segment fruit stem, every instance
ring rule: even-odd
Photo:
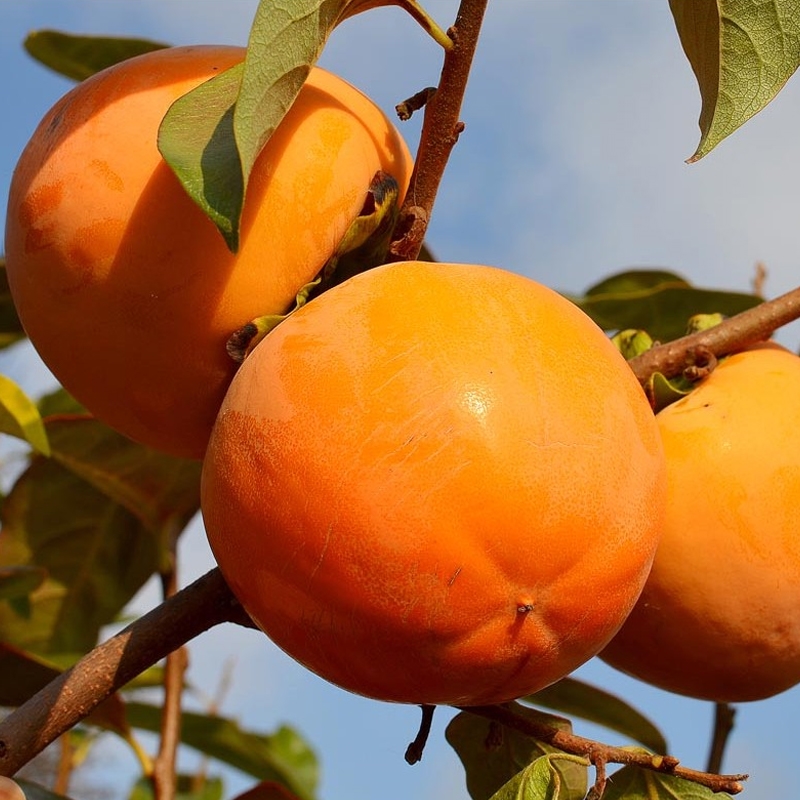
[[[235,622],[249,627],[253,625],[231,592],[218,569],[213,569],[108,640],[91,651],[70,669],[60,675],[0,722],[0,775],[11,776],[48,745],[91,713],[100,703],[135,677],[176,649],[212,627],[224,622]]]
[[[421,705],[421,718],[419,730],[415,738],[408,746],[405,753],[405,760],[410,765],[418,763],[422,758],[423,752],[431,730],[435,709],[435,705]]]
[[[680,375],[698,350],[704,350],[718,357],[734,353],[760,341],[766,340],[781,326],[800,318],[800,286],[772,300],[767,301],[727,319],[710,328],[696,332],[664,344],[659,345],[629,360],[629,365],[640,382],[645,386],[652,374],[659,372],[668,378]]]
[[[438,87],[426,102],[421,136],[414,169],[392,242],[389,259],[396,261],[416,259],[419,254],[442,177],[453,148],[464,126],[459,117],[462,103],[488,0],[461,0],[455,23],[447,32],[453,43],[452,48],[445,51],[443,66]]]
[[[573,734],[515,713],[512,704],[469,707],[457,706],[460,710],[492,720],[541,742],[546,743],[567,753],[585,758],[603,770],[606,764],[612,763],[635,766],[661,773],[673,775],[706,787],[715,792],[727,792],[735,795],[743,790],[742,782],[748,778],[746,774],[722,775],[708,773],[681,767],[677,759],[670,756],[655,755],[643,749],[611,746]]]

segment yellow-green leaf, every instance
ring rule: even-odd
[[[3,526],[0,535],[0,563],[7,565],[30,565],[46,570],[46,580],[29,595],[29,610],[24,614],[11,602],[0,602],[0,639],[19,648],[52,658],[63,653],[77,654],[87,652],[96,643],[101,627],[112,622],[159,565],[159,542],[137,517],[53,459],[36,456],[15,483],[3,504]]]
[[[16,383],[6,376],[0,374],[0,432],[5,433],[26,441],[35,451],[49,456],[50,450],[47,434],[36,404],[25,393]]]
[[[468,792],[473,800],[489,800],[530,764],[540,757],[560,752],[551,746],[473,714],[462,712],[455,716],[446,729],[446,739],[457,753],[465,769]],[[564,798],[583,798],[587,789],[587,768],[579,763],[557,759],[552,764],[558,774],[560,785],[565,793]],[[515,713],[569,732],[572,728],[568,721],[515,703],[514,708]]]
[[[688,161],[695,161],[707,154],[723,140],[768,104],[800,65],[800,2],[796,0],[770,0],[763,2],[748,0],[670,0],[670,5],[683,48],[695,74],[702,98],[702,106],[699,123],[701,138],[696,151]]]

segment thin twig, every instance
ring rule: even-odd
[[[567,753],[588,759],[592,763],[601,765],[603,770],[608,763],[632,765],[686,779],[717,792],[740,793],[743,789],[742,783],[748,776],[744,774],[730,775],[717,775],[681,767],[677,758],[665,755],[655,755],[642,750],[606,745],[535,721],[517,714],[508,705],[457,707],[462,710],[500,723],[535,739],[549,744]]]
[[[726,746],[733,729],[736,711],[734,707],[726,703],[715,703],[714,726],[707,767],[708,773],[720,773],[722,765]]]
[[[181,646],[167,655],[164,673],[164,700],[162,710],[159,751],[153,763],[152,781],[155,800],[174,800],[177,788],[177,752],[181,737],[181,712],[184,678],[188,663],[188,654],[185,646]],[[169,565],[161,574],[163,597],[165,601],[177,594],[179,589],[177,563],[177,544],[180,527],[170,526],[168,551]]]
[[[427,100],[415,166],[408,190],[399,218],[390,252],[390,258],[396,261],[415,259],[419,254],[441,180],[452,150],[464,126],[460,119],[461,108],[480,31],[488,0],[462,0],[454,25],[448,32],[454,43],[453,48],[445,52],[443,66],[438,87]]]
[[[715,326],[655,347],[629,360],[629,365],[641,383],[645,385],[654,372],[659,372],[668,378],[680,375],[695,352],[706,351],[716,356],[722,356],[737,352],[757,342],[766,340],[780,327],[800,318],[800,287],[785,294],[747,310],[727,319]]]
[[[63,673],[0,722],[0,775],[11,776],[48,745],[91,713],[100,703],[135,677],[164,658],[167,654],[214,626],[228,621],[252,627],[253,625],[231,592],[218,569],[214,569],[94,649],[69,670]]]

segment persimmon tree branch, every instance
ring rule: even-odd
[[[717,792],[740,793],[743,789],[742,782],[748,778],[747,774],[725,775],[713,774],[681,767],[678,759],[671,756],[651,754],[643,750],[611,746],[558,729],[544,723],[540,723],[517,714],[508,706],[496,705],[494,706],[458,707],[460,710],[483,717],[557,748],[569,754],[582,757],[604,770],[606,764],[612,763],[637,766],[646,769],[686,779]]]
[[[194,582],[93,650],[71,668],[55,679],[13,712],[0,723],[0,775],[11,776],[47,746],[90,714],[98,705],[131,680],[178,648],[207,630],[223,622],[232,622],[251,627],[252,623],[229,589],[217,568]]]
[[[434,92],[423,90],[428,93],[419,147],[411,180],[399,217],[390,251],[390,258],[397,261],[417,258],[419,254],[442,177],[453,148],[464,126],[460,119],[461,107],[488,0],[462,0],[454,25],[447,32],[455,45],[446,52],[438,86]]]
[[[629,360],[629,365],[641,383],[645,384],[653,373],[659,372],[668,378],[681,374],[699,351],[709,352],[716,356],[724,356],[741,350],[754,343],[768,339],[780,327],[800,318],[800,287],[763,303],[727,319],[715,326],[654,347],[644,353]]]

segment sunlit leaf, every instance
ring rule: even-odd
[[[585,794],[577,787],[566,785],[563,781],[560,773],[556,766],[557,756],[541,756],[522,770],[492,796],[491,800],[584,800]]]
[[[732,800],[731,795],[723,792],[715,793],[709,789],[684,779],[632,766],[627,766],[612,774],[603,795],[603,800],[665,800]]]
[[[610,276],[588,290],[583,297],[569,297],[601,327],[608,331],[624,330],[628,328],[645,330],[655,340],[663,342],[670,341],[684,335],[689,320],[694,314],[718,312],[730,316],[737,314],[762,302],[762,298],[752,294],[697,288],[675,273],[657,270],[630,270]]]
[[[753,2],[749,0],[670,0],[670,6],[683,47],[697,79],[702,100],[699,124],[702,135],[696,151],[689,161],[695,161],[707,154],[724,139],[770,102],[800,65],[800,3],[796,0],[771,0],[767,2]]]
[[[50,449],[46,432],[36,404],[25,393],[16,383],[6,376],[0,374],[0,432],[13,436],[27,442],[35,450],[45,455],[50,455]]]
[[[96,642],[101,627],[112,622],[159,565],[159,549],[156,537],[130,512],[53,459],[36,457],[13,486],[3,505],[3,526],[0,532],[0,563],[11,565],[34,565],[47,571],[47,579],[30,596],[30,615],[22,615],[9,603],[0,602],[0,639],[40,655],[87,652]]]
[[[576,716],[618,732],[644,745],[656,753],[666,753],[668,749],[667,743],[662,733],[650,720],[623,700],[603,690],[573,678],[568,677],[534,694],[524,698],[525,702],[551,709],[570,717]]]
[[[30,55],[44,65],[56,72],[79,82],[103,69],[131,57],[167,47],[167,45],[153,41],[133,38],[75,35],[53,30],[32,31],[24,41],[25,48]]]
[[[46,418],[46,427],[52,450],[52,458],[116,502],[140,519],[151,531],[158,532],[171,520],[181,529],[199,509],[199,482],[201,463],[197,461],[172,457],[133,442],[87,415],[64,415]]]
[[[488,800],[520,772],[539,757],[558,752],[550,746],[473,714],[462,712],[452,719],[446,730],[446,739],[456,751],[465,769],[468,792],[473,800]],[[578,763],[555,760],[553,764],[559,775],[564,789],[571,793],[564,797],[584,797],[587,786],[587,769]],[[567,720],[542,713],[533,709],[517,705],[514,712],[565,730],[570,730],[571,726]]]
[[[231,250],[236,251],[239,245],[239,227],[249,176],[258,155],[292,105],[336,24],[345,17],[348,4],[353,6],[353,12],[376,6],[393,4],[394,0],[372,0],[368,3],[353,3],[349,0],[288,0],[280,4],[262,0],[256,11],[244,62],[215,77],[185,95],[173,104],[162,122],[158,140],[159,150],[192,198],[215,224]]]
[[[187,745],[259,779],[278,782],[297,794],[300,800],[313,800],[318,780],[317,757],[300,736],[288,727],[281,727],[274,734],[266,735],[243,730],[236,722],[218,716],[184,712],[181,718],[182,742]],[[131,701],[127,706],[128,721],[132,727],[156,732],[160,729],[161,708]]]
[[[9,288],[5,266],[5,259],[0,256],[0,349],[7,347],[25,338],[25,334],[17,313]]]

